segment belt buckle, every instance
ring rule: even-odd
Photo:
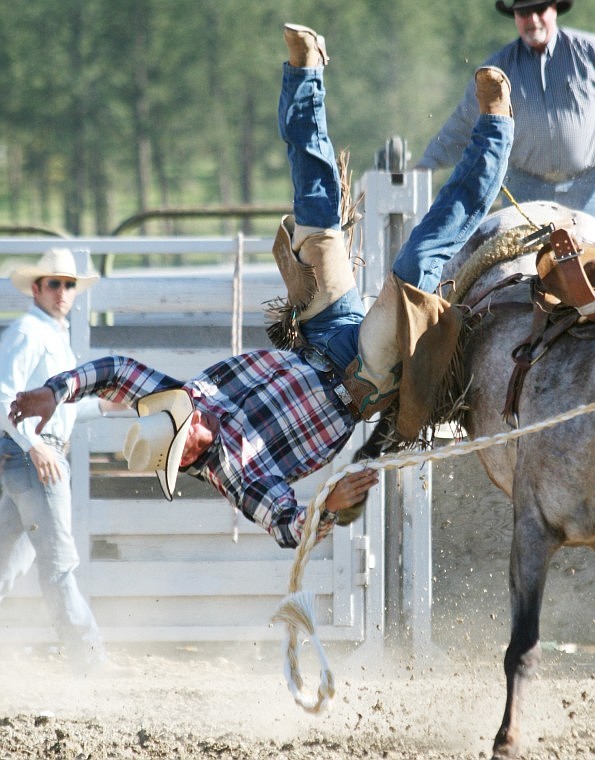
[[[340,383],[333,388],[333,391],[351,415],[354,421],[358,422],[361,418],[361,414],[358,407],[351,394],[343,383]]]
[[[330,372],[332,369],[332,365],[329,359],[316,348],[312,346],[303,349],[302,354],[303,359],[315,370],[323,372]]]

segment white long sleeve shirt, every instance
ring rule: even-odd
[[[0,340],[0,429],[9,434],[24,451],[28,451],[42,439],[34,432],[39,418],[27,419],[16,428],[8,418],[11,403],[18,392],[42,386],[49,377],[76,366],[76,360],[70,346],[69,325],[67,321],[62,324],[33,304],[27,314],[14,321],[3,333]],[[88,397],[76,404],[61,404],[44,428],[43,433],[52,435],[64,442],[69,441],[75,422],[93,419],[101,415],[98,397]]]

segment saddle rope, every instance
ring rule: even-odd
[[[531,227],[538,230],[538,225],[534,222],[533,222],[514,197],[506,185],[501,185],[501,192],[506,196],[509,201],[525,219]]]
[[[377,459],[348,464],[328,479],[318,490],[317,494],[309,503],[301,542],[297,549],[290,576],[289,592],[272,618],[272,622],[283,622],[286,626],[287,632],[284,644],[285,654],[284,672],[289,689],[295,700],[307,713],[320,714],[330,705],[335,693],[333,676],[321,643],[316,633],[313,592],[306,592],[301,589],[302,581],[308,558],[315,543],[320,514],[328,496],[342,477],[365,469],[386,470],[418,465],[464,455],[496,445],[502,445],[527,435],[542,431],[580,416],[595,413],[595,401],[530,425],[491,436],[486,436],[462,443],[449,444],[439,449],[415,453],[407,452],[395,455],[385,455]],[[306,695],[303,690],[303,679],[299,669],[298,634],[300,629],[306,633],[316,650],[321,667],[319,686],[315,697]]]

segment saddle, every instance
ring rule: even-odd
[[[509,425],[518,426],[518,408],[520,395],[527,371],[538,361],[561,335],[577,325],[590,323],[590,329],[585,329],[582,337],[595,338],[595,246],[585,245],[581,248],[575,239],[565,228],[556,229],[552,223],[525,238],[523,242],[528,245],[538,241],[547,240],[537,254],[536,261],[537,275],[533,282],[533,322],[530,335],[511,354],[515,364],[509,383],[503,414]]]
[[[439,396],[436,400],[427,428],[433,431],[438,424],[446,422],[456,427],[463,426],[468,405],[467,386],[463,365],[465,344],[470,334],[486,315],[527,303],[525,294],[519,299],[517,294],[509,301],[504,300],[492,301],[491,296],[523,283],[530,285],[533,314],[531,333],[513,352],[514,366],[509,382],[502,415],[511,426],[518,427],[518,405],[526,373],[561,335],[567,332],[578,338],[595,340],[595,245],[579,246],[566,229],[549,225],[529,234],[526,227],[520,235],[516,230],[510,230],[488,245],[480,246],[478,261],[469,260],[467,269],[456,276],[457,289],[453,287],[447,297],[450,302],[463,307],[465,329],[460,332],[458,345],[454,353]],[[365,444],[356,452],[353,461],[376,457],[383,453],[402,450],[413,444],[400,436],[396,422],[399,405],[385,410]],[[510,260],[536,249],[538,275],[516,273],[503,279],[470,297],[465,296],[477,277],[480,267],[483,271],[499,261]],[[428,446],[428,436],[423,436],[415,443]]]
[[[576,308],[578,314],[595,323],[595,246],[585,246],[581,249],[572,235],[565,228],[551,229],[549,242],[538,252],[536,262],[537,271],[545,292],[554,297],[560,303]],[[551,224],[547,229],[554,228]]]

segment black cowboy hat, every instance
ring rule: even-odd
[[[506,5],[503,0],[498,0],[495,4],[496,9],[501,13],[505,15],[513,16],[515,10],[520,10],[543,5],[547,3],[547,0],[542,0],[542,2],[534,0],[513,0],[512,5]],[[573,0],[558,0],[555,2],[552,0],[551,4],[555,4],[559,15],[568,11],[572,6]]]

